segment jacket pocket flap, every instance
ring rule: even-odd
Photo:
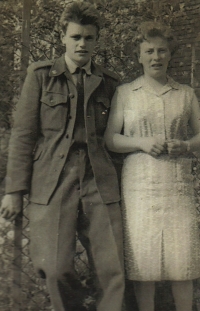
[[[110,106],[110,102],[109,98],[101,96],[102,97],[98,97],[94,98],[96,99],[96,102],[101,103],[107,108],[111,107]]]
[[[64,104],[67,103],[67,99],[68,97],[67,95],[55,93],[46,92],[44,93],[43,94],[41,98],[41,102],[44,103],[49,106],[55,106],[60,104]]]

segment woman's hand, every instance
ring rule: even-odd
[[[23,208],[23,195],[20,193],[22,192],[14,192],[16,193],[6,194],[2,200],[2,204],[0,209],[1,215],[4,218],[8,220],[13,221]]]
[[[140,143],[140,149],[144,151],[144,152],[149,154],[155,157],[156,156],[160,155],[163,151],[165,146],[165,142],[160,139],[159,140],[154,137],[142,137]]]
[[[181,155],[179,154],[183,154],[187,152],[187,148],[188,146],[187,142],[175,139],[168,141],[167,144],[168,154],[173,157],[173,156],[175,157]]]

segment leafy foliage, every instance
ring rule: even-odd
[[[9,127],[11,110],[13,105],[13,99],[15,94],[16,88],[16,81],[18,75],[14,69],[14,64],[15,50],[20,44],[20,37],[19,26],[21,22],[19,15],[19,13],[21,10],[21,5],[13,5],[12,1],[0,3],[0,17],[1,21],[0,38],[0,44],[1,48],[0,57],[0,65],[1,69],[0,82],[0,126]]]
[[[101,14],[102,23],[102,27],[99,41],[94,53],[94,57],[97,62],[118,73],[123,81],[129,81],[137,77],[141,72],[141,68],[137,61],[135,46],[135,40],[136,28],[141,21],[148,20],[153,20],[162,21],[176,30],[181,30],[180,21],[190,24],[190,9],[191,0],[146,0],[142,1],[118,0],[87,0],[94,4]],[[21,48],[22,6],[21,1],[10,0],[8,1],[0,1],[0,16],[1,20],[0,39],[0,64],[1,68],[0,83],[0,128],[4,128],[0,133],[0,160],[1,164],[0,173],[0,181],[5,175],[5,171],[7,151],[7,147],[9,132],[3,131],[12,125],[11,112],[14,107],[19,95],[20,85],[25,73],[21,72]],[[30,62],[56,57],[62,54],[64,49],[60,41],[59,27],[58,23],[60,15],[66,5],[73,0],[32,0],[30,40]],[[31,310],[38,310],[37,302],[41,310],[50,310],[49,298],[44,283],[33,276],[31,264],[28,260],[29,253],[25,246],[23,250],[24,256],[23,262],[24,274],[32,277],[31,283],[29,278],[23,281],[24,288],[28,290],[23,292],[26,311],[27,307]],[[13,245],[10,244],[11,239],[9,233],[13,231],[12,225],[8,226],[3,220],[0,221],[1,233],[0,245],[4,247],[4,253],[0,253],[0,263],[3,273],[0,280],[7,279],[7,281],[2,283],[0,294],[0,305],[3,300],[8,307],[8,302],[5,298],[5,292],[9,295],[9,291],[11,287],[11,275],[4,272],[9,270]],[[84,250],[78,248],[77,255],[79,258],[77,260],[78,269],[85,272],[80,277],[89,292],[91,287],[87,283],[90,279],[85,268],[85,262]],[[199,39],[198,32],[200,28],[199,11],[197,7],[197,14],[193,17],[193,25],[190,25],[191,31]],[[93,300],[87,303],[88,308],[92,310]],[[24,230],[25,238],[22,240],[26,241],[29,233]],[[2,148],[2,142],[5,142],[5,148]],[[80,268],[80,261],[84,266]],[[87,282],[84,276],[87,275]],[[7,311],[6,306],[2,307]],[[198,162],[194,168],[198,167]],[[199,182],[197,188],[199,192]],[[34,298],[36,303],[34,308]]]
[[[188,9],[190,5],[190,1],[170,0],[166,1],[146,0],[142,1],[116,0],[109,1],[101,0],[87,0],[94,4],[101,14],[102,24],[101,35],[96,49],[94,55],[95,60],[119,74],[123,81],[127,81],[137,77],[141,72],[141,68],[137,61],[134,43],[136,28],[141,21],[148,20],[156,20],[161,21],[171,26],[176,29],[181,19],[188,20]],[[11,111],[18,97],[20,82],[24,77],[24,73],[20,71],[21,59],[21,41],[22,7],[21,3],[11,0],[7,2],[0,2],[1,9],[0,14],[2,25],[0,32],[0,43],[2,48],[0,54],[0,63],[2,71],[0,79],[0,124],[9,128]],[[58,56],[63,53],[64,49],[60,41],[59,24],[59,18],[65,6],[73,1],[67,0],[33,0],[31,15],[30,46],[30,62],[41,60]],[[197,30],[200,22],[197,14],[194,24],[193,30],[198,34]]]
[[[113,70],[121,76],[122,80],[126,81],[137,77],[141,72],[141,68],[137,61],[137,57],[135,51],[134,41],[137,27],[143,20],[154,20],[161,21],[171,26],[175,26],[179,18],[187,18],[187,14],[184,8],[190,0],[185,0],[184,5],[178,0],[161,1],[161,2],[150,0],[141,2],[125,0],[120,1],[118,0],[107,1],[103,0],[90,0],[89,2],[93,3],[100,12],[102,21],[102,27],[99,41],[94,54],[96,61]],[[65,5],[73,1],[65,1],[49,0],[47,4],[42,0],[35,3],[35,11],[37,11],[37,17],[33,16],[32,21],[31,40],[31,60],[36,60],[46,58],[50,58],[55,55],[59,56],[63,51],[59,36],[59,30],[58,23],[60,14]]]

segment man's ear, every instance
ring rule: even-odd
[[[62,43],[65,44],[65,34],[62,29],[60,33],[60,38]]]
[[[170,50],[169,62],[170,62],[172,58],[172,54]]]

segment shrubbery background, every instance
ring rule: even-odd
[[[108,1],[102,0],[89,0],[99,9],[102,20],[102,26],[101,35],[94,56],[97,61],[119,74],[122,80],[129,81],[139,75],[141,70],[134,52],[134,48],[135,31],[140,22],[146,20],[157,20],[165,23],[171,25],[179,39],[181,47],[176,54],[175,59],[180,58],[182,63],[176,64],[172,60],[172,67],[179,71],[182,66],[182,78],[177,78],[183,81],[185,66],[184,54],[187,54],[187,45],[199,41],[200,23],[199,17],[200,9],[200,0],[142,0],[138,1],[122,0],[112,0]],[[1,105],[0,114],[0,126],[10,127],[10,113],[17,100],[19,87],[20,83],[24,78],[25,73],[20,71],[21,55],[21,39],[22,13],[23,5],[22,0],[14,0],[4,1],[0,0],[0,16],[1,20],[0,37],[0,64],[1,68],[0,83],[0,101]],[[58,23],[60,15],[65,5],[73,1],[67,0],[32,0],[30,39],[30,62],[46,59],[58,56],[62,54],[64,50],[61,44],[60,39]],[[196,11],[195,2],[198,9]],[[189,37],[189,39],[183,39]]]
[[[198,95],[200,82],[200,18],[200,0],[146,0],[142,1],[126,0],[90,0],[99,9],[102,20],[102,27],[100,37],[94,56],[96,61],[117,73],[123,81],[130,81],[141,74],[141,68],[137,61],[134,44],[136,28],[141,21],[148,20],[157,20],[165,23],[173,28],[180,44],[179,48],[170,64],[169,72],[171,76],[181,83],[192,84],[196,89]],[[25,76],[26,72],[21,69],[21,41],[23,0],[12,0],[4,1],[0,0],[0,18],[1,22],[0,35],[0,66],[1,70],[0,79],[0,196],[3,195],[9,137],[12,124],[12,113],[19,97],[20,88]],[[29,56],[29,63],[58,56],[64,52],[64,48],[61,44],[58,25],[59,17],[64,7],[72,0],[32,0]],[[22,263],[22,298],[20,310],[29,310],[34,311],[51,310],[49,299],[44,282],[35,277],[29,257],[28,246],[29,241],[28,234],[29,230],[28,221],[24,216],[24,227],[22,239],[23,250]],[[12,276],[13,248],[14,229],[12,225],[0,218],[0,310],[5,311],[16,310],[11,306],[13,281]],[[89,309],[93,309],[93,301],[91,297],[90,281],[87,264],[83,250],[78,243],[76,261],[77,269],[90,297],[86,303]],[[197,208],[199,208],[198,197],[200,193],[199,181],[200,175],[198,160],[195,160],[193,170],[196,178]],[[174,309],[169,290],[167,286],[166,296],[163,300],[164,307]],[[196,309],[200,298],[200,287],[197,281],[194,296]],[[158,310],[161,311],[162,307],[158,300]]]

